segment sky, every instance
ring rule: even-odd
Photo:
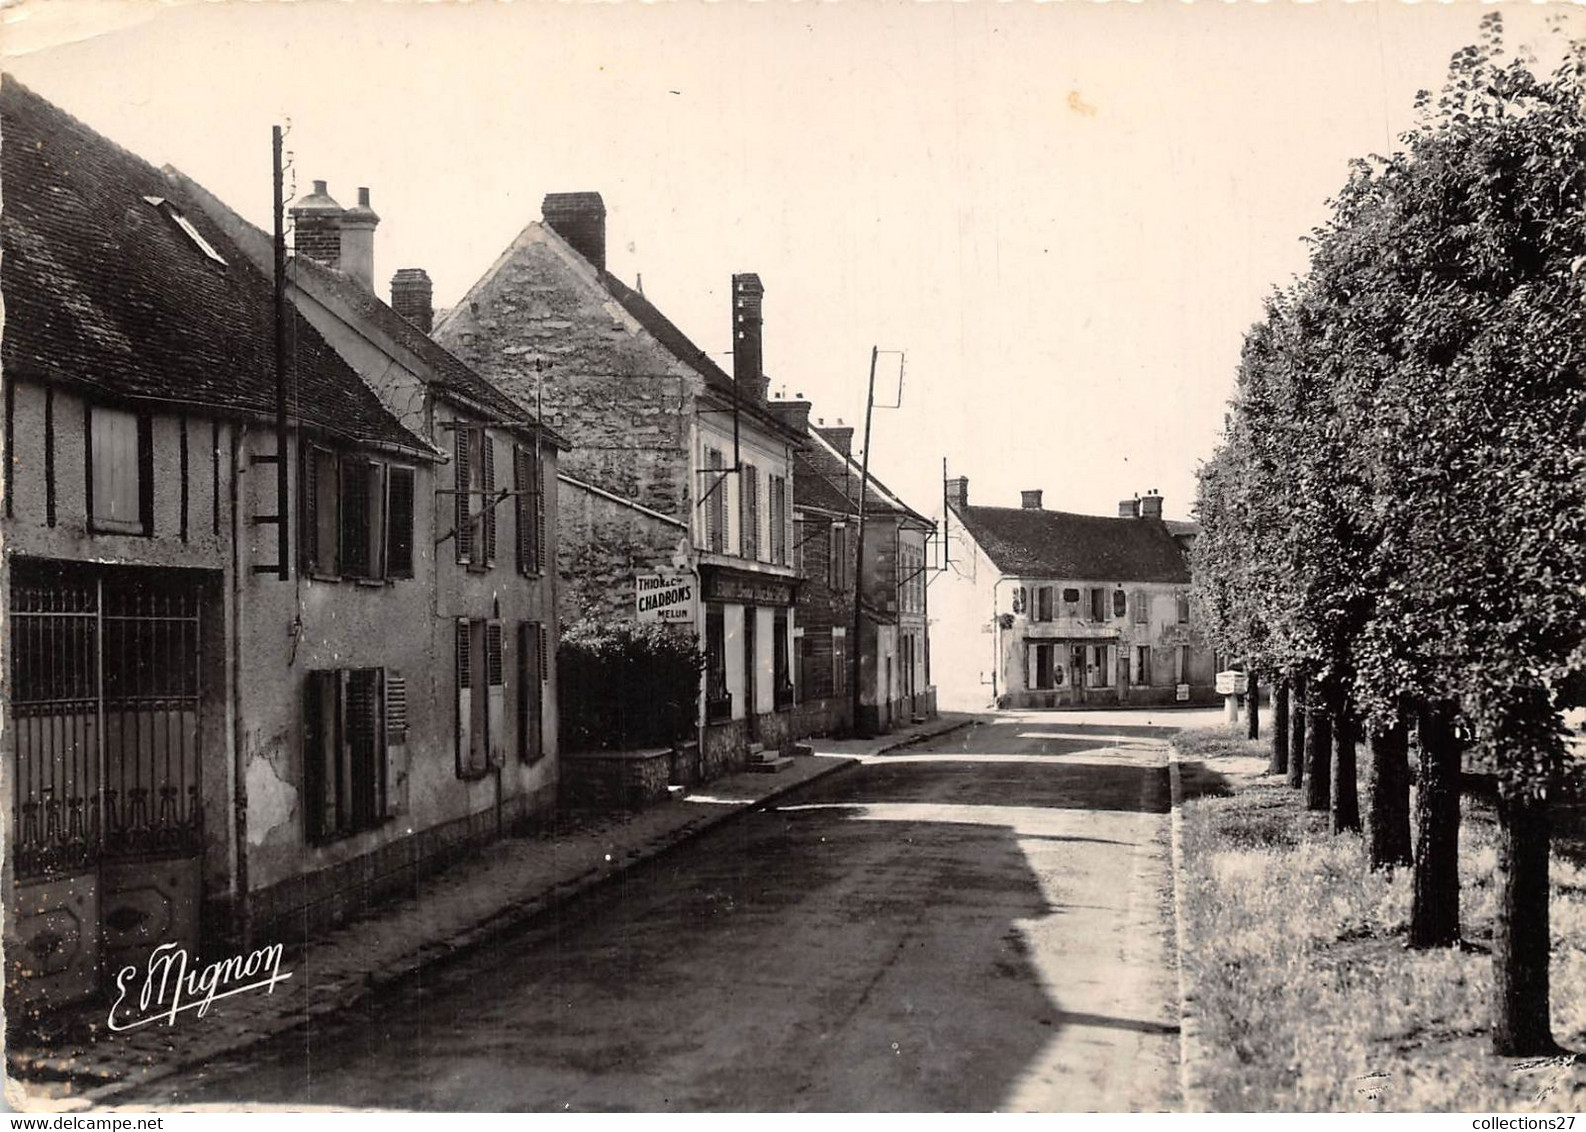
[[[1579,30],[1586,10],[1561,4],[1060,2],[802,3],[388,3],[305,0],[295,3],[26,0],[0,10],[0,65],[36,91],[150,162],[178,166],[262,227],[270,226],[270,126],[286,123],[298,191],[320,178],[343,205],[367,185],[381,220],[374,251],[378,292],[400,266],[427,269],[439,308],[454,305],[556,191],[599,190],[607,205],[608,262],[730,371],[730,275],[753,270],[765,285],[764,353],[773,391],[814,401],[812,417],[862,427],[871,347],[884,349],[878,399],[902,404],[874,413],[872,469],[919,511],[940,513],[942,470],[970,477],[970,503],[1018,507],[1021,489],[1042,489],[1047,508],[1114,515],[1118,499],[1158,489],[1169,517],[1190,517],[1196,465],[1213,451],[1232,390],[1241,342],[1268,293],[1305,269],[1304,235],[1321,222],[1352,158],[1390,151],[1412,122],[1415,91],[1440,87],[1452,52],[1474,40],[1482,12],[1500,6],[1511,46],[1540,41],[1553,16]]]

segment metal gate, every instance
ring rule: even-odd
[[[171,571],[85,568],[13,561],[10,617],[13,750],[13,861],[17,883],[19,952],[11,974],[23,1001],[57,1005],[92,993],[102,970],[111,974],[162,941],[196,944],[203,820],[200,784],[200,589],[189,577]]]

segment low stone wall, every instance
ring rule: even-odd
[[[784,755],[792,754],[793,738],[793,711],[789,709],[759,715],[756,722],[759,741],[767,751],[773,749]]]
[[[385,900],[413,895],[419,882],[553,807],[555,786],[547,786],[532,794],[504,797],[499,813],[494,807],[420,831],[354,859],[274,884],[250,894],[250,914],[255,942],[297,944],[366,912]]]
[[[641,808],[667,798],[673,767],[673,748],[665,747],[630,751],[564,752],[561,756],[562,784],[561,803],[568,808],[590,810],[625,810]]]
[[[701,738],[700,779],[706,781],[742,770],[747,762],[747,752],[744,723],[740,719],[705,725]]]
[[[837,696],[816,699],[798,703],[793,710],[792,734],[795,739],[816,736],[846,734],[851,730],[852,708],[851,697]]]

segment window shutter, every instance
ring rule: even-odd
[[[503,644],[503,627],[499,621],[489,621],[486,627],[486,635],[488,702],[488,740],[487,747],[490,766],[504,766],[506,737],[504,723],[505,701],[505,682]]]
[[[1036,674],[1037,666],[1037,645],[1026,645],[1026,689],[1034,689],[1037,684]]]
[[[473,774],[472,759],[472,666],[470,652],[470,625],[468,619],[457,619],[455,634],[456,656],[455,662],[456,676],[456,756],[457,771],[460,777],[469,777]]]
[[[140,414],[137,418],[136,433],[138,480],[138,497],[139,519],[145,536],[153,535],[154,525],[154,475],[152,429],[152,417]]]
[[[471,498],[470,440],[471,430],[460,426],[455,429],[455,526],[456,556],[458,563],[470,562],[473,546],[471,522],[472,509]]]
[[[343,459],[340,463],[340,507],[339,556],[342,573],[355,577],[366,577],[370,576],[369,545],[369,525],[371,505],[369,464],[363,460]]]
[[[413,578],[415,473],[413,469],[393,466],[390,470],[387,517],[387,567],[389,575],[394,578]]]
[[[519,445],[513,445],[513,487],[515,494],[514,517],[516,564],[517,572],[526,575],[531,573],[533,564],[531,526],[533,519],[531,513],[531,500],[528,467],[530,457],[529,452]]]
[[[406,811],[408,780],[407,738],[408,726],[406,681],[398,670],[386,669],[384,673],[385,703],[385,736],[384,797],[383,816],[393,817]]]
[[[519,687],[518,692],[519,741],[520,760],[532,764],[543,755],[543,741],[542,626],[537,622],[525,621],[519,623],[518,656]]]
[[[547,567],[545,484],[544,462],[537,456],[530,461],[533,479],[534,523],[534,568],[537,573],[545,574]]]
[[[323,672],[312,671],[307,674],[304,690],[303,711],[303,775],[305,798],[304,811],[305,837],[310,842],[322,839],[325,833],[324,811],[326,779],[325,773],[327,738],[325,733]]]
[[[299,449],[300,459],[300,475],[299,552],[303,571],[313,573],[317,567],[317,463],[313,447],[303,441],[300,435]]]
[[[478,435],[481,457],[481,478],[483,490],[481,504],[483,511],[483,557],[486,565],[494,565],[497,541],[497,516],[495,503],[494,440],[486,430],[480,428]]]
[[[760,556],[759,533],[759,483],[758,470],[755,466],[745,464],[742,468],[742,487],[740,499],[740,556],[752,560],[758,560]]]

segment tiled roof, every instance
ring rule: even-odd
[[[534,413],[482,377],[371,292],[343,273],[329,268],[306,256],[295,256],[292,261],[294,270],[332,291],[357,314],[404,349],[420,358],[428,370],[418,375],[435,385],[442,396],[449,393],[486,411],[502,422],[521,422],[521,427],[532,428],[535,423]],[[545,426],[542,437],[565,450],[567,442]]]
[[[803,502],[810,506],[820,506],[808,492],[825,491],[812,483],[806,487],[809,477],[804,476],[805,466],[846,505],[843,509],[850,513],[857,512],[861,474],[861,464],[850,457],[845,459],[835,447],[824,438],[819,428],[812,427],[806,443],[800,452],[804,464],[796,467],[794,488],[795,504]],[[923,523],[930,522],[906,505],[871,473],[868,478],[864,509],[870,514],[886,513],[905,516]]]
[[[270,283],[170,177],[96,133],[7,75],[0,79],[0,174],[5,198],[0,223],[0,278],[6,317],[0,363],[16,376],[74,384],[117,398],[207,408],[221,415],[273,418],[275,404],[273,292]],[[431,447],[405,429],[306,321],[294,315],[295,395],[291,414],[325,433],[427,453]],[[177,223],[173,208],[225,262],[217,262]]]
[[[830,482],[812,462],[806,449],[800,449],[795,452],[793,480],[794,480],[794,505],[844,515],[855,514],[857,509],[854,503],[839,486]]]
[[[669,352],[701,374],[707,385],[730,399],[735,395],[736,383],[707,353],[693,342],[640,292],[628,286],[610,272],[602,270],[599,274],[603,285],[617,302],[653,337]],[[741,406],[743,412],[779,433],[790,436],[798,435],[765,407],[745,400]]]
[[[1015,576],[1114,582],[1155,582],[1187,584],[1191,577],[1181,548],[1162,520],[1100,517],[1039,509],[983,507],[953,507],[953,513],[1002,573]]]

